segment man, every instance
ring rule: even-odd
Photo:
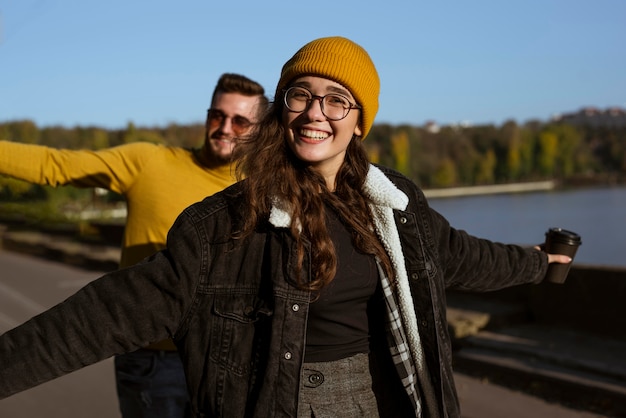
[[[205,125],[205,139],[202,148],[192,150],[138,142],[98,151],[82,150],[59,150],[41,146],[0,141],[0,173],[34,183],[55,186],[69,184],[80,187],[100,187],[125,195],[128,212],[122,245],[120,267],[129,266],[165,247],[167,233],[176,218],[184,208],[232,184],[235,180],[231,154],[238,138],[250,132],[267,107],[268,102],[261,85],[241,75],[228,73],[221,76],[214,90]],[[179,418],[189,416],[188,396],[182,364],[172,340],[153,343],[140,351],[115,357],[115,366],[117,389],[123,418],[154,417]]]

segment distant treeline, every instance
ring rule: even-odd
[[[375,124],[364,142],[372,161],[399,170],[424,188],[435,188],[557,179],[602,177],[623,178],[626,174],[626,126],[603,126],[568,123],[564,121],[543,123],[536,121],[520,125],[512,120],[501,125],[457,126],[437,126],[433,124],[422,126]],[[171,124],[166,127],[137,127],[130,122],[126,129],[112,130],[95,127],[40,127],[28,120],[0,123],[0,139],[72,149],[100,149],[137,141],[145,141],[183,147],[198,147],[203,143],[204,124],[182,125]]]
[[[549,179],[565,180],[577,177],[623,178],[626,173],[626,127],[596,127],[558,122],[545,123],[529,122],[521,126],[511,120],[499,126],[492,125],[470,126],[427,126],[423,127],[405,126],[375,125],[366,141],[372,160],[395,168],[404,173],[425,188],[436,188],[544,180]]]

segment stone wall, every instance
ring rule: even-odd
[[[566,327],[626,341],[626,268],[574,264],[570,270],[567,280],[564,284],[544,283],[536,285],[525,285],[477,295],[472,293],[473,298],[478,297],[487,302],[508,302],[524,306],[529,320],[535,322]],[[462,293],[451,292],[457,299]]]

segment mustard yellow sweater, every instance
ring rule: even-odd
[[[202,166],[190,150],[147,143],[133,143],[98,151],[82,150],[59,150],[42,146],[0,141],[0,173],[33,183],[53,186],[69,184],[80,187],[100,187],[125,195],[128,213],[121,253],[120,267],[134,264],[164,247],[167,234],[174,221],[184,208],[235,183],[234,167],[228,166],[211,169]]]

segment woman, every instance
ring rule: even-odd
[[[63,303],[0,337],[0,398],[118,353],[131,351],[171,336],[177,344],[185,366],[195,416],[270,417],[387,416],[458,417],[460,413],[452,375],[450,343],[445,321],[445,288],[483,291],[543,280],[549,262],[570,262],[569,257],[489,242],[451,228],[445,219],[429,208],[423,194],[411,181],[396,172],[369,164],[362,143],[371,127],[378,107],[379,78],[367,52],[347,38],[319,38],[302,47],[283,67],[274,102],[253,138],[238,146],[239,170],[249,178],[185,210],[170,231],[167,248],[135,266],[97,279]]]

